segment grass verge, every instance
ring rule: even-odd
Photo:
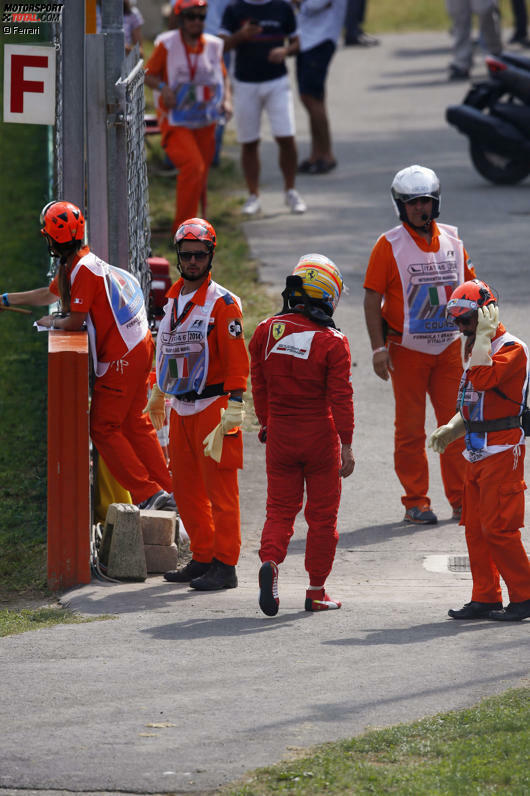
[[[528,764],[528,749],[530,745],[530,688],[510,690],[502,695],[487,699],[473,708],[441,714],[413,723],[370,732],[348,741],[323,745],[300,759],[254,772],[240,785],[221,790],[222,796],[260,796],[278,793],[303,794],[307,796],[325,794],[396,794],[400,796],[425,796],[429,794],[453,794],[459,796],[470,794],[505,793],[511,796],[521,796],[530,792],[530,768]]]
[[[214,279],[241,297],[244,303],[245,329],[247,339],[258,323],[282,301],[273,302],[265,288],[259,281],[258,262],[252,259],[242,228],[241,210],[243,190],[243,184],[228,133],[220,165],[210,170],[208,186],[208,198],[207,217],[217,232],[217,245],[212,274]],[[163,152],[158,142],[150,145],[148,156],[150,209],[152,225],[152,246],[154,254],[167,257],[172,266],[172,277],[177,278],[175,250],[170,241],[170,230],[175,210],[175,177],[160,176],[157,172],[163,160]]]
[[[50,627],[60,624],[77,624],[116,618],[105,615],[94,617],[81,616],[59,606],[48,606],[32,609],[24,609],[17,611],[6,609],[0,610],[0,637],[24,633],[33,630]]]
[[[46,520],[47,336],[37,334],[32,328],[32,321],[43,313],[36,310],[32,317],[4,311],[0,313],[0,501],[0,602],[20,595],[46,594],[45,562]],[[0,194],[0,259],[3,265],[0,293],[39,287],[47,281],[48,260],[46,248],[39,233],[39,212],[47,200],[47,132],[46,127],[4,123],[0,128],[0,161],[2,165],[3,190]]]
[[[420,2],[416,0],[374,0],[367,4],[366,23],[366,31],[372,33],[384,33],[414,31],[445,30],[448,35],[447,42],[449,43],[450,20],[443,0]],[[500,0],[501,17],[503,26],[510,27],[513,19],[510,0]]]

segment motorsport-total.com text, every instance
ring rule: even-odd
[[[63,2],[59,3],[5,3],[2,14],[2,23],[23,23],[58,22],[61,20],[61,15],[63,8]]]

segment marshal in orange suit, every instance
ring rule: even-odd
[[[243,465],[242,423],[244,415],[243,393],[246,387],[249,370],[249,362],[244,340],[240,298],[212,280],[210,272],[216,243],[214,227],[201,217],[185,220],[176,232],[175,241],[181,278],[171,287],[157,337],[157,383],[153,388],[148,407],[154,424],[164,417],[164,395],[172,395],[169,446],[175,499],[189,537],[193,558],[184,568],[164,573],[166,581],[189,584],[196,590],[211,591],[238,587],[236,565],[238,561],[241,543],[238,480],[238,471]]]
[[[380,236],[372,251],[365,278],[365,317],[373,352],[373,369],[383,381],[391,378],[395,400],[395,438],[394,459],[395,469],[404,491],[402,502],[405,507],[404,521],[416,524],[436,524],[437,520],[429,498],[429,474],[425,446],[425,424],[426,396],[429,395],[439,424],[447,422],[454,414],[462,365],[458,330],[444,314],[447,301],[455,286],[476,275],[455,227],[435,222],[440,210],[440,185],[437,175],[430,168],[414,165],[397,172],[390,189],[396,211],[402,223]],[[454,518],[460,518],[462,507],[464,464],[461,454],[463,443],[458,441],[451,444],[440,458],[443,485]]]

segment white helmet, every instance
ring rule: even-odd
[[[440,182],[435,172],[429,168],[418,165],[413,165],[399,171],[395,176],[391,186],[391,193],[394,206],[398,217],[403,221],[407,221],[404,204],[413,199],[421,197],[430,197],[433,201],[432,218],[438,218],[440,207]]]

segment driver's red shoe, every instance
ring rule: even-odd
[[[313,612],[339,609],[341,606],[341,602],[331,599],[323,587],[322,589],[309,589],[306,591],[305,610]]]

